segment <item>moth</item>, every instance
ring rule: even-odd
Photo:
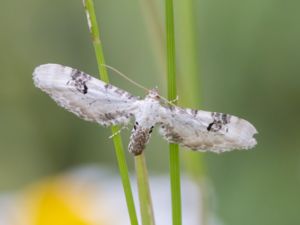
[[[79,70],[57,64],[46,64],[36,67],[33,73],[33,78],[35,86],[45,92],[61,106],[84,120],[95,122],[103,126],[120,125],[127,125],[134,119],[134,123],[128,147],[128,150],[135,155],[141,154],[145,148],[148,142],[154,127],[159,127],[160,135],[170,143],[176,143],[182,146],[193,150],[204,151],[209,151],[218,153],[228,151],[235,149],[249,149],[254,147],[257,143],[254,136],[257,132],[254,126],[246,120],[228,114],[191,109],[186,109],[170,104],[159,95],[156,89],[149,90],[149,92],[144,99],[140,99],[121,89],[97,79]]]

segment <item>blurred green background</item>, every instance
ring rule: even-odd
[[[247,225],[260,224],[269,225],[300,224],[300,134],[300,49],[300,1],[267,0],[241,1],[236,0],[194,1],[193,3],[195,38],[199,79],[199,103],[204,110],[225,112],[243,117],[252,122],[259,131],[257,148],[250,151],[237,151],[218,155],[210,153],[204,154],[207,176],[211,183],[211,188],[215,195],[215,209],[219,218],[226,225]],[[32,75],[33,69],[40,64],[52,62],[71,66],[97,76],[97,67],[81,1],[40,1],[36,0],[18,1],[1,1],[0,14],[0,66],[1,70],[0,109],[0,192],[20,189],[25,185],[46,176],[60,172],[72,167],[89,163],[108,166],[117,171],[115,155],[110,138],[110,130],[81,120],[59,107],[47,96],[33,86]],[[158,56],[153,43],[153,38],[144,16],[143,1],[97,0],[96,7],[107,64],[114,66],[136,81],[149,88],[158,86],[162,95],[166,94],[164,73],[157,60]],[[146,153],[150,173],[168,173],[168,155],[167,144],[155,131]],[[137,95],[144,96],[144,92],[128,83],[118,76],[111,73],[111,82],[116,85]],[[163,24],[163,1],[156,1],[160,17],[156,18]],[[176,30],[180,32],[181,18],[177,16],[175,9]],[[129,131],[123,132],[124,147],[127,147]],[[182,71],[180,80],[189,75]],[[175,8],[179,6],[181,0],[175,0]],[[177,46],[179,62],[181,48]],[[127,154],[132,169],[132,157]],[[180,97],[185,95],[179,86]]]

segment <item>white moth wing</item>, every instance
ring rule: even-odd
[[[121,89],[101,81],[76,69],[57,64],[45,64],[37,67],[34,71],[33,76],[34,84],[39,88],[48,94],[61,106],[83,119],[101,124],[106,126],[118,124],[127,124],[135,113],[138,107],[138,98]]]
[[[235,149],[248,149],[253,147],[256,145],[256,141],[253,135],[257,133],[255,127],[246,120],[226,114],[220,113],[215,113],[198,110],[187,109],[183,109],[179,107],[168,107],[162,106],[160,114],[160,132],[166,140],[172,143],[177,143],[184,147],[194,150],[218,152],[217,153],[228,151]]]

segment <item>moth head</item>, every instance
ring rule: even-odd
[[[158,92],[158,87],[155,87],[157,88],[150,89],[148,94],[147,97],[150,98],[159,100],[160,98],[160,96]]]

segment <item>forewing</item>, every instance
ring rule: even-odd
[[[256,145],[256,141],[253,137],[257,132],[254,126],[245,120],[231,115],[220,113],[215,113],[198,110],[187,109],[183,109],[179,107],[168,107],[162,106],[160,115],[160,132],[166,140],[172,143],[177,143],[184,147],[194,150],[220,152],[229,151],[235,149],[248,149],[253,147]]]
[[[97,79],[76,69],[56,64],[45,64],[37,67],[34,71],[33,76],[34,84],[39,88],[48,94],[61,106],[78,116],[88,121],[92,121],[103,125],[126,124],[135,113],[137,108],[138,98],[133,96],[127,92]]]

